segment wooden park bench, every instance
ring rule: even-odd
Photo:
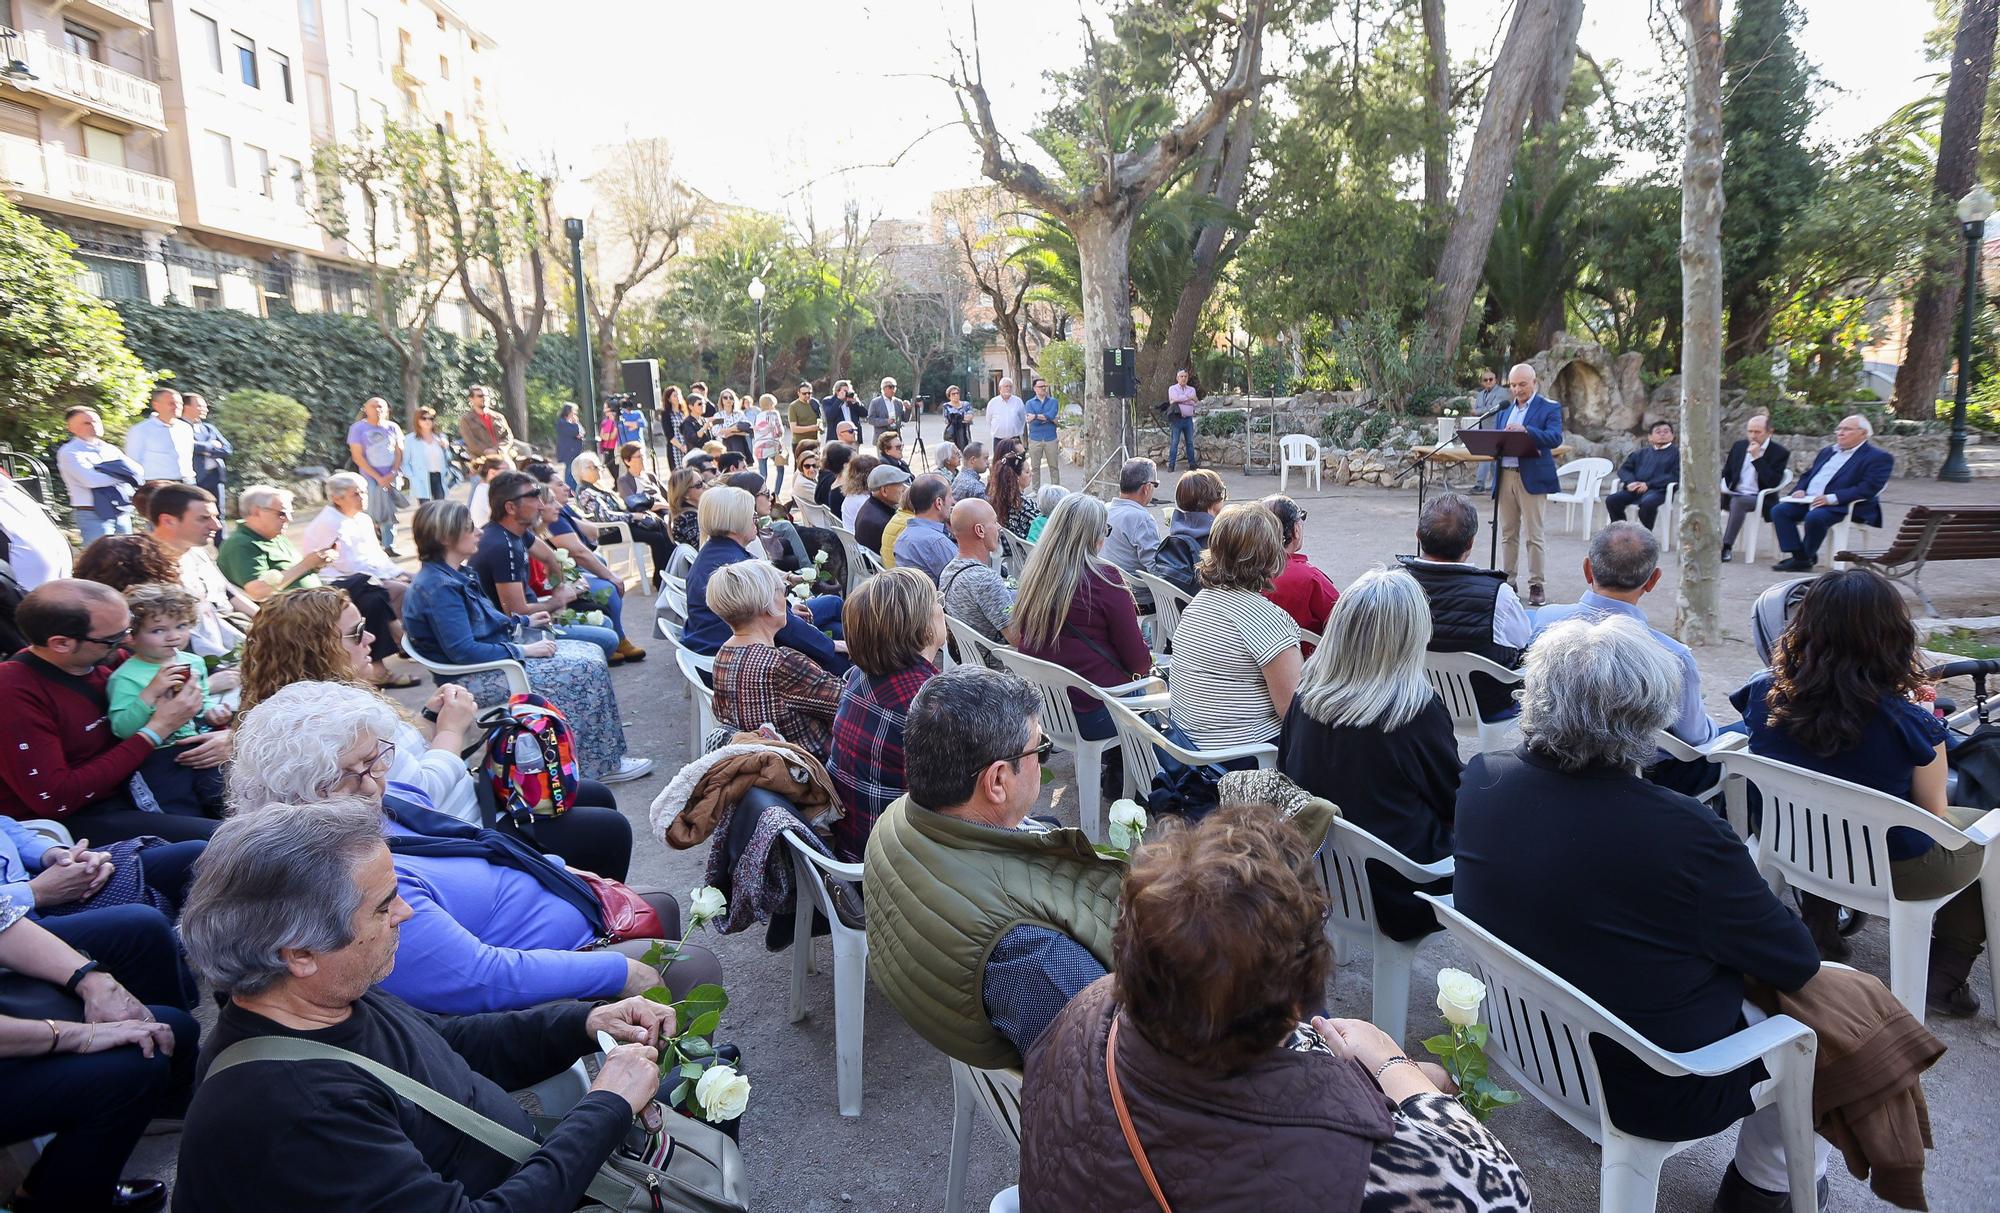
[[[1886,548],[1875,551],[1841,551],[1834,559],[1869,566],[1892,579],[1908,578],[1931,616],[1939,615],[1920,582],[1923,566],[1932,561],[2000,559],[2000,506],[1947,507],[1916,505],[1906,515]]]

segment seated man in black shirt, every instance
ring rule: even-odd
[[[394,1209],[407,1213],[459,1213],[477,1208],[570,1210],[660,1087],[656,1045],[675,1033],[672,1009],[639,997],[603,1005],[564,1001],[521,1011],[446,1018],[427,1015],[372,987],[394,966],[399,926],[412,912],[400,896],[378,813],[356,800],[338,800],[308,808],[270,808],[233,817],[215,832],[183,914],[180,928],[191,966],[227,1000],[199,1056],[200,1085],[186,1117],[173,1202],[175,1210]],[[600,1030],[623,1043],[609,1051],[590,1091],[541,1138],[541,1149],[520,1165],[402,1100],[364,1071],[342,1060],[241,1060],[227,1055],[231,1045],[263,1037],[318,1042],[377,1061],[528,1137],[535,1126],[508,1092],[550,1078],[594,1050]]]
[[[882,557],[882,542],[885,528],[894,515],[912,478],[911,473],[887,464],[883,464],[870,471],[867,483],[869,498],[857,514],[854,531],[856,540],[864,547]]]
[[[1605,500],[1611,522],[1625,521],[1627,509],[1636,503],[1639,523],[1650,530],[1654,526],[1658,511],[1664,503],[1669,486],[1677,484],[1680,478],[1680,455],[1672,423],[1662,418],[1650,428],[1649,445],[1632,451],[1617,470],[1618,489]]]

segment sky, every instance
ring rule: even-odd
[[[512,0],[469,0],[461,9],[498,41],[498,89],[510,143],[526,161],[588,170],[600,148],[632,136],[668,137],[682,178],[714,198],[802,218],[806,206],[832,222],[851,198],[866,217],[923,218],[931,191],[980,182],[977,155],[947,86],[933,77],[950,71],[952,40],[971,47],[967,0]],[[1926,89],[1923,38],[1932,23],[1931,0],[1798,0],[1808,19],[1800,43],[1828,84],[1813,137],[1837,143],[1863,134]],[[1102,0],[984,0],[977,44],[1002,128],[1019,138],[1044,102],[1043,70],[1082,61],[1079,2],[1099,10]],[[1580,44],[1601,63],[1621,59],[1633,69],[1660,63],[1645,21],[1645,0],[1587,0]],[[1447,43],[1456,65],[1499,46],[1507,0],[1447,0]]]

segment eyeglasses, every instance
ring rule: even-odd
[[[509,499],[510,502],[518,502],[533,499],[541,498],[543,495],[543,490],[537,489],[527,492],[525,492]]]
[[[132,636],[132,629],[128,627],[109,637],[81,636],[71,638],[75,640],[114,648],[126,642]]]
[[[321,785],[321,795],[326,794],[351,781],[380,777],[385,774],[392,764],[396,748],[393,742],[382,740],[366,762],[359,768],[341,768],[334,779]]]
[[[1014,762],[1033,756],[1040,763],[1046,763],[1057,747],[1054,741],[1046,737],[1034,748],[1008,760]]]

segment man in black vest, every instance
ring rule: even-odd
[[[1421,513],[1417,532],[1419,556],[1401,559],[1403,566],[1425,590],[1432,612],[1431,652],[1472,652],[1510,669],[1516,668],[1532,635],[1532,622],[1514,589],[1506,583],[1504,572],[1468,563],[1480,522],[1470,499],[1449,492],[1432,499]],[[1482,718],[1489,722],[1510,717],[1519,711],[1509,688],[1474,674],[1472,683]]]

